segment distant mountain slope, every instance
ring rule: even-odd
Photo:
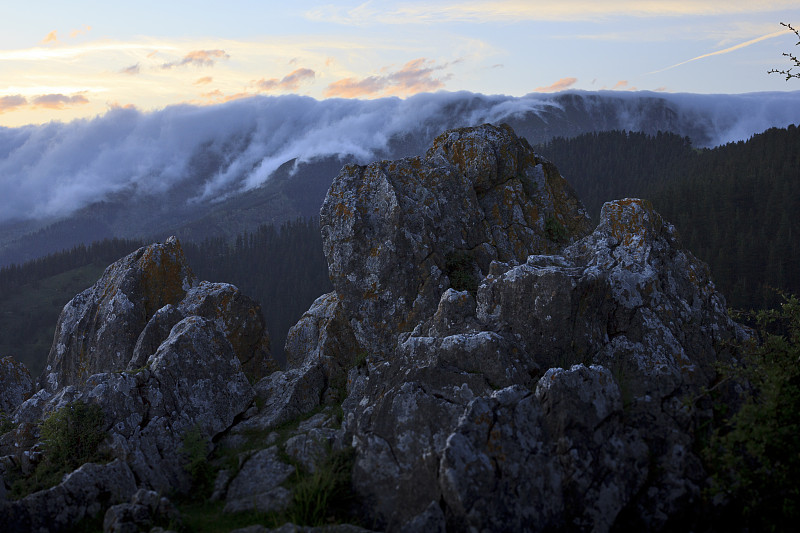
[[[709,149],[695,150],[681,136],[666,134],[651,136],[621,132],[607,132],[583,135],[570,139],[556,139],[537,148],[546,156],[557,162],[559,169],[574,187],[595,219],[603,202],[627,196],[650,197],[659,212],[677,227],[687,247],[710,266],[713,279],[732,306],[739,308],[759,308],[775,304],[779,300],[773,288],[800,293],[800,220],[797,216],[800,211],[800,127],[790,126],[784,129],[770,129],[749,139]]]
[[[551,95],[533,94],[522,97],[492,96],[468,93],[421,94],[408,99],[350,100],[316,100],[299,96],[257,97],[209,107],[176,106],[150,113],[118,108],[97,119],[0,130],[0,265],[24,261],[74,245],[112,237],[148,239],[173,232],[194,239],[217,235],[232,237],[242,231],[252,231],[262,223],[279,223],[299,217],[315,216],[329,184],[343,164],[418,154],[444,129],[478,124],[507,122],[533,144],[594,131],[621,129],[656,134],[659,130],[691,138],[694,146],[703,147],[744,139],[769,127],[800,123],[800,92],[715,95],[601,92],[597,93],[570,92]]]

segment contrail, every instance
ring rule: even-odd
[[[666,67],[662,69],[650,72],[647,74],[653,74],[662,72],[694,61],[709,57],[728,53],[746,47],[764,40],[776,37],[791,32],[787,29],[784,29],[765,35],[756,38],[730,47],[728,48],[701,55],[685,61]]]

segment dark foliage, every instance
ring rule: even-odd
[[[57,485],[65,474],[73,471],[85,463],[102,461],[106,459],[98,450],[100,444],[107,436],[104,430],[104,418],[100,406],[77,401],[69,403],[45,419],[41,425],[41,434],[43,446],[43,457],[30,475],[23,475],[20,471],[12,472],[12,496],[18,498],[37,491]]]
[[[457,291],[467,291],[474,295],[476,294],[478,286],[478,280],[475,275],[476,266],[475,262],[467,252],[458,250],[449,253],[445,259],[445,273],[450,280],[450,286]]]
[[[656,209],[678,228],[685,246],[709,265],[714,281],[733,307],[751,309],[774,307],[779,302],[772,287],[800,293],[800,221],[795,214],[800,212],[800,128],[791,125],[785,129],[771,129],[748,140],[728,144],[713,149],[693,150],[688,139],[671,134],[647,135],[639,133],[609,132],[587,134],[571,139],[556,139],[536,149],[553,160],[581,197],[593,217],[597,218],[603,202],[624,197],[642,197],[651,199]]]
[[[317,297],[333,289],[329,280],[317,219],[284,223],[279,229],[274,226],[262,226],[255,232],[241,234],[232,244],[222,238],[206,240],[199,244],[184,243],[183,247],[190,265],[200,279],[231,283],[237,286],[241,291],[261,304],[271,338],[272,354],[282,363],[284,359],[283,352],[286,334],[289,328],[294,325]]]
[[[800,520],[800,486],[796,483],[800,475],[800,365],[800,301],[794,296],[786,296],[780,308],[756,313],[760,343],[754,340],[743,347],[743,357],[740,362],[722,367],[723,379],[740,383],[743,399],[742,407],[727,417],[724,409],[716,409],[721,420],[703,453],[713,474],[712,496],[723,496],[739,523],[756,531],[793,531]]]

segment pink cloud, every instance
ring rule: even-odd
[[[34,98],[31,103],[33,107],[37,107],[51,109],[62,109],[70,106],[88,104],[89,100],[84,96],[80,94],[69,96],[62,94],[48,94],[46,95],[41,95]]]
[[[213,80],[213,78],[209,76],[205,76],[207,77],[202,77],[198,79],[194,82],[194,85],[205,85],[211,83]]]
[[[225,60],[231,57],[223,50],[216,49],[214,50],[199,50],[190,52],[179,61],[162,64],[162,68],[169,69],[173,67],[186,65],[189,64],[201,67],[210,67],[214,65],[217,60]]]
[[[557,81],[551,85],[546,87],[539,87],[533,90],[536,92],[554,92],[564,90],[570,87],[576,83],[579,79],[572,77],[566,77],[568,78],[563,78]]]
[[[302,83],[315,79],[315,71],[307,68],[300,68],[293,71],[281,79],[273,78],[268,80],[264,79],[255,82],[256,87],[261,91],[266,92],[274,91],[278,90],[283,91],[293,91],[298,89]]]
[[[202,100],[194,100],[189,103],[204,105],[228,102],[231,101],[253,96],[253,94],[247,92],[243,92],[232,94],[225,94],[221,91],[217,89],[206,93],[202,93],[201,96]]]
[[[14,109],[20,107],[27,105],[27,99],[21,95],[10,95],[6,96],[0,97],[0,114]]]
[[[406,96],[422,92],[433,91],[444,87],[444,82],[450,79],[451,75],[435,78],[433,73],[446,69],[450,64],[436,65],[434,60],[428,60],[423,57],[407,62],[400,70],[391,71],[389,67],[383,67],[381,75],[362,78],[345,78],[330,84],[323,93],[325,97],[335,97],[354,98],[366,96],[391,95]]]

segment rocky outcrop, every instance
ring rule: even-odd
[[[118,515],[109,519],[112,529],[144,513],[137,502],[125,503],[136,488],[163,493],[184,493],[192,487],[183,447],[188,435],[207,443],[230,428],[251,407],[256,394],[249,380],[267,373],[274,364],[269,355],[269,340],[259,306],[230,284],[198,282],[191,273],[175,238],[143,248],[110,266],[99,281],[70,302],[61,315],[42,388],[10,414],[14,429],[0,438],[0,472],[31,473],[42,459],[39,431],[39,422],[71,402],[98,404],[103,412],[100,428],[106,435],[100,450],[124,466],[133,488],[119,501],[103,500],[97,510],[104,510],[111,504],[121,504]],[[40,491],[11,504],[11,523],[27,523],[28,509],[39,505]],[[68,525],[83,517],[79,511],[64,519]],[[52,490],[65,490],[62,484]]]
[[[355,337],[369,354],[365,367],[351,372],[344,427],[357,452],[353,481],[373,522],[390,530],[410,530],[421,524],[452,529],[541,530],[551,528],[607,530],[625,523],[649,529],[661,529],[671,516],[687,511],[699,497],[704,478],[701,463],[692,451],[695,426],[703,415],[681,400],[713,382],[715,361],[726,356],[727,343],[747,334],[726,315],[724,300],[715,290],[706,267],[682,247],[675,228],[661,218],[647,201],[627,199],[605,204],[599,226],[589,234],[584,212],[552,165],[534,155],[507,129],[483,126],[442,134],[425,157],[344,169],[334,182],[322,211],[322,229],[332,282]],[[473,287],[462,285],[464,270],[477,281]],[[451,254],[460,254],[460,267],[452,268]]]
[[[109,508],[104,515],[103,528],[103,533],[121,533],[145,531],[151,531],[151,527],[158,523],[164,525],[178,527],[182,525],[180,514],[168,498],[154,491],[140,489],[131,497],[130,502],[117,504]]]
[[[192,273],[177,239],[171,238],[162,244],[155,244],[142,248],[109,266],[97,283],[71,300],[61,313],[45,370],[40,379],[40,387],[52,393],[70,385],[80,385],[91,375],[101,372],[115,372],[143,367],[167,336],[174,325],[189,316],[198,316],[211,320],[232,346],[236,355],[250,374],[260,378],[278,367],[270,357],[269,341],[260,307],[230,284],[199,282]]]
[[[10,533],[53,533],[71,531],[77,522],[97,515],[112,505],[127,501],[136,490],[134,477],[124,461],[116,460],[108,464],[102,465],[88,463],[66,476],[62,483],[53,488],[35,493],[21,500],[10,502],[0,506],[0,530]]]
[[[18,362],[11,356],[0,358],[0,413],[10,413],[34,392],[34,383],[29,371],[24,364]]]
[[[356,339],[369,352],[378,353],[394,345],[397,334],[411,330],[434,311],[444,290],[454,285],[472,286],[487,272],[491,261],[524,261],[529,254],[556,251],[589,231],[589,219],[570,187],[550,163],[534,154],[527,142],[516,137],[509,128],[481,127],[449,131],[437,138],[426,156],[373,163],[367,166],[347,165],[333,182],[320,212],[322,236],[331,279],[337,295],[344,302]]]

